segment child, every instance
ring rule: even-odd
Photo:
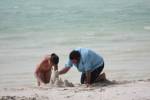
[[[39,65],[38,64],[35,72],[35,75],[37,79],[38,86],[40,86],[42,84],[46,84],[50,82],[50,81],[52,70],[53,65],[54,67],[55,72],[57,70],[58,70],[59,57],[54,53],[52,53],[52,54],[45,57],[44,60],[43,59]]]

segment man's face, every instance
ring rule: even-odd
[[[72,63],[75,64],[79,63],[78,62],[78,60],[74,59],[72,59]]]

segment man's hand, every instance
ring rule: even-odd
[[[91,87],[91,84],[88,84],[87,82],[86,87]]]

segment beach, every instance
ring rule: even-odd
[[[0,7],[0,100],[76,100],[126,100],[150,100],[150,28],[150,0],[1,0]],[[73,87],[68,87],[64,85],[60,87],[48,85],[40,87],[36,86],[36,78],[34,77],[34,73],[37,66],[46,55],[50,55],[51,53],[55,53],[59,56],[60,60],[58,67],[59,72],[64,67],[69,57],[69,53],[78,47],[89,48],[104,58],[105,66],[103,72],[105,72],[108,79],[113,80],[118,83],[109,84],[107,83],[95,84],[91,87],[86,88],[86,86],[80,84],[80,77],[82,73],[79,73],[75,67],[72,67],[70,71],[66,74],[61,76],[62,80],[66,79],[73,84]]]
[[[45,86],[39,87],[35,86],[31,87],[27,87],[3,88],[0,89],[0,100],[150,100],[150,79],[146,79],[148,80],[129,81],[126,81],[118,83],[113,84],[103,83],[96,83],[89,87],[87,87],[84,85],[77,84],[73,87],[55,87]]]
[[[36,83],[34,73],[37,63],[38,65],[44,56],[52,53],[56,53],[60,59],[59,66],[59,70],[63,68],[68,59],[70,52],[75,49],[79,47],[83,47],[88,48],[94,51],[103,57],[105,62],[105,66],[104,70],[106,73],[108,78],[112,80],[120,80],[118,81],[126,80],[130,81],[135,80],[144,80],[150,78],[150,34],[150,0],[134,0],[130,1],[124,0],[94,0],[90,1],[84,0],[68,0],[70,1],[62,0],[43,0],[32,0],[28,1],[24,0],[3,0],[0,4],[0,70],[0,87],[5,88],[23,86],[31,86]],[[80,79],[80,74],[73,66],[72,71],[68,73],[63,77],[74,83],[79,83]]]

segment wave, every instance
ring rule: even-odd
[[[145,26],[144,29],[146,30],[150,30],[150,26]]]

